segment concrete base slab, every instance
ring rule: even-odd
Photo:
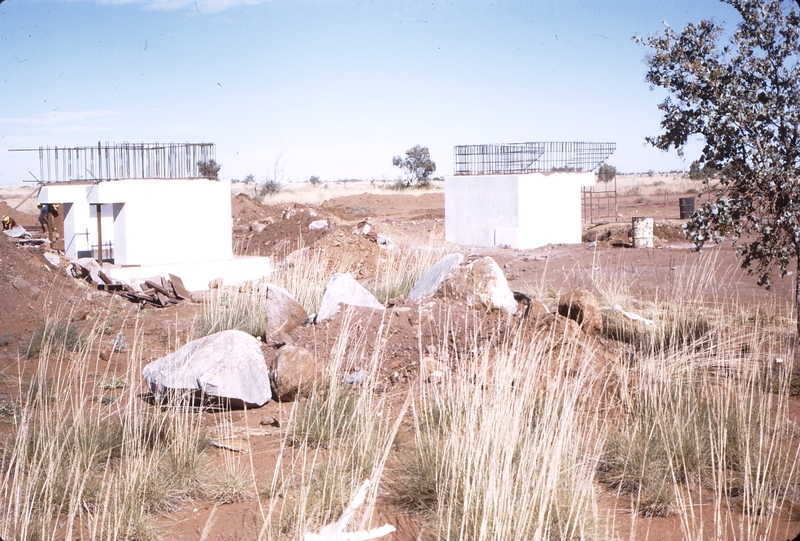
[[[112,278],[132,284],[133,280],[141,280],[156,276],[167,277],[172,274],[181,278],[186,288],[190,291],[203,291],[209,289],[209,282],[221,277],[225,286],[267,277],[271,272],[271,262],[269,257],[238,257],[233,259],[192,263],[182,263],[129,267],[118,267],[104,268],[105,272]]]

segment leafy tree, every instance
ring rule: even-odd
[[[248,174],[243,181],[244,183],[248,184],[255,183],[255,178],[253,174]]]
[[[211,179],[218,180],[218,174],[221,168],[221,165],[217,164],[215,160],[211,159],[212,160],[202,161],[198,162],[198,171],[201,178],[206,178]]]
[[[715,22],[706,20],[688,25],[678,34],[667,25],[663,33],[645,39],[635,38],[652,50],[646,57],[648,68],[646,79],[651,85],[665,88],[670,94],[660,105],[662,134],[647,139],[651,144],[665,151],[674,146],[680,153],[691,136],[700,136],[704,145],[699,164],[707,164],[719,172],[718,182],[706,181],[708,191],[716,195],[715,201],[704,203],[685,228],[699,250],[708,241],[731,238],[742,261],[742,267],[757,275],[759,284],[769,288],[776,266],[782,277],[793,260],[800,265],[800,69],[800,15],[795,5],[781,0],[723,0],[737,10],[742,20],[732,34],[725,36],[723,28]],[[795,305],[800,309],[800,282],[796,282]]]
[[[603,182],[609,182],[615,178],[617,174],[617,170],[615,166],[603,163],[599,168],[597,173],[598,181]]]
[[[430,158],[429,148],[418,145],[416,145],[405,152],[406,157],[394,156],[392,160],[392,164],[402,169],[410,177],[406,186],[411,186],[412,182],[416,182],[420,186],[425,186],[429,184],[430,180],[430,176],[436,169],[436,165]]]
[[[309,182],[313,185],[311,186],[316,186],[319,182],[320,184],[320,179],[318,176],[314,175],[313,175],[309,177]]]
[[[694,161],[690,166],[689,171],[689,178],[693,180],[704,180],[709,179],[718,175],[718,171],[717,171],[708,163],[701,166],[698,161]]]

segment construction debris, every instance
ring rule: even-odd
[[[96,283],[99,290],[115,293],[131,301],[144,306],[165,307],[173,305],[185,299],[191,299],[191,295],[186,289],[180,277],[170,274],[170,278],[157,276],[144,280],[140,289],[109,277],[99,264],[91,258],[81,258],[71,262],[66,271],[73,277]]]

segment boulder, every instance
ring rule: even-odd
[[[188,343],[173,353],[146,365],[143,370],[143,376],[157,402],[163,402],[172,393],[192,393],[201,397],[205,401],[228,403],[235,407],[259,407],[267,403],[271,396],[269,372],[258,340],[250,335],[238,330],[226,330]]]
[[[332,276],[327,285],[316,318],[316,322],[320,322],[328,319],[340,311],[340,304],[369,308],[379,310],[385,309],[378,300],[348,273],[337,273]]]
[[[45,258],[52,266],[57,267],[60,265],[60,256],[55,252],[44,252],[43,255]]]
[[[380,233],[376,235],[376,242],[379,246],[379,247],[391,250],[395,248],[395,245],[392,239],[387,235]]]
[[[264,304],[266,315],[266,324],[263,336],[267,340],[284,333],[290,332],[298,326],[306,322],[308,315],[300,303],[291,296],[288,291],[281,287],[273,284],[261,284],[257,287],[259,292],[264,294]]]
[[[258,222],[252,222],[250,225],[250,231],[254,232],[255,233],[260,233],[266,230],[266,225]]]
[[[413,301],[420,301],[428,299],[438,291],[442,284],[450,275],[463,261],[463,255],[458,253],[446,255],[435,264],[416,282],[409,295],[409,299]]]
[[[322,229],[327,228],[329,224],[327,220],[321,219],[322,220],[318,220],[311,222],[308,226],[310,230]]]
[[[537,319],[545,316],[549,314],[550,312],[546,305],[541,302],[537,300],[531,300],[528,310],[528,317],[530,318]]]
[[[298,397],[308,396],[317,382],[323,377],[324,371],[312,352],[304,347],[287,345],[278,350],[270,365],[269,374],[274,396],[280,401],[291,401]]]
[[[99,263],[95,260],[91,258],[78,258],[80,259],[73,260],[68,268],[68,272],[75,278],[83,278],[90,277],[92,282],[97,283],[101,283],[102,281],[99,276],[99,273],[102,269]]]
[[[584,290],[573,290],[562,296],[559,301],[558,309],[558,313],[577,322],[584,332],[591,334],[597,334],[602,332],[603,328],[602,318],[600,308],[596,297],[588,291]]]
[[[34,301],[38,299],[42,292],[40,288],[31,284],[24,279],[20,275],[13,278],[11,283],[13,287],[23,294],[34,300]]]
[[[357,235],[368,235],[372,228],[366,221],[363,221],[358,223],[356,227],[353,227],[352,234]]]
[[[507,313],[513,315],[517,310],[517,303],[504,275],[498,264],[490,257],[484,257],[462,267],[455,269],[445,281],[440,289],[440,293],[447,297],[465,301],[467,306],[489,311],[494,310],[503,310]]]

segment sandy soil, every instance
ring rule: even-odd
[[[621,279],[630,285],[632,295],[644,301],[662,300],[665,294],[701,296],[708,306],[729,305],[732,298],[746,305],[772,298],[791,303],[793,278],[777,279],[771,292],[757,286],[754,278],[741,270],[730,245],[709,247],[701,254],[693,251],[682,234],[677,198],[689,195],[686,191],[672,192],[649,183],[632,184],[628,189],[640,192],[619,197],[616,219],[610,223],[585,227],[583,244],[550,246],[529,250],[446,246],[444,239],[444,193],[436,190],[415,195],[387,193],[354,193],[324,200],[318,204],[291,202],[259,205],[243,194],[233,197],[234,243],[236,253],[270,255],[278,262],[295,250],[312,245],[332,258],[350,257],[356,279],[370,280],[383,253],[376,241],[378,234],[387,235],[400,247],[439,246],[471,256],[490,255],[503,267],[512,289],[541,297],[552,307],[559,294],[583,287],[591,289],[600,279]],[[202,309],[202,303],[187,301],[166,309],[141,308],[65,275],[63,258],[59,266],[50,264],[37,249],[17,247],[0,236],[0,305],[4,311],[0,326],[0,402],[12,400],[36,364],[21,357],[35,328],[48,318],[66,317],[85,332],[101,326],[108,338],[119,332],[142,346],[141,362],[148,362],[171,351],[192,337],[193,320]],[[419,375],[420,348],[438,347],[445,339],[437,317],[423,318],[418,308],[398,298],[383,315],[367,310],[356,311],[352,325],[362,333],[386,323],[387,351],[381,365],[380,391],[399,401]],[[205,530],[208,539],[250,539],[258,535],[260,511],[256,500],[217,507],[208,502],[194,502],[162,519],[166,539],[198,539]],[[259,424],[261,419],[286,418],[291,405],[272,402],[255,411],[206,414],[204,422],[213,430],[230,421],[234,429],[232,447],[248,447],[261,485],[269,482],[280,446],[281,429]],[[638,520],[633,532],[628,501],[606,493],[599,505],[618,525],[619,538],[672,539],[680,532],[681,516]],[[90,388],[100,379],[139,372],[129,352],[112,353],[105,338],[96,345],[93,381],[82,382]],[[342,316],[321,325],[297,328],[288,340],[325,354],[342,330]],[[399,527],[391,539],[416,539],[421,530],[415,516],[385,503],[378,510],[378,517]],[[653,216],[656,220],[656,248],[648,250],[630,249],[630,216]],[[784,539],[800,532],[800,518],[792,512],[782,515],[773,539]],[[20,277],[41,291],[35,298],[13,284]],[[588,344],[601,355],[614,355],[614,344],[599,342]],[[497,323],[488,319],[472,322],[477,332],[489,332]],[[35,216],[18,212],[13,215],[22,225],[36,224]],[[701,283],[724,284],[728,294],[721,298],[719,288],[689,287]],[[222,464],[227,451],[212,449],[212,463]],[[800,421],[800,403],[793,398],[790,406],[796,421]],[[309,223],[327,219],[328,227],[309,231]],[[369,235],[353,235],[352,230],[369,223]],[[0,436],[11,432],[9,421],[0,419]],[[447,309],[434,303],[426,309],[431,313]],[[364,357],[371,356],[370,343],[365,345]],[[0,215],[10,209],[0,202]],[[451,347],[460,347],[456,336]]]

